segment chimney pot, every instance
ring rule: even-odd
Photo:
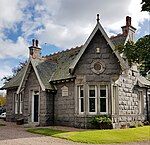
[[[34,46],[35,42],[34,38],[33,40],[32,38],[32,46]]]
[[[131,17],[127,16],[126,19],[126,26],[131,26]]]
[[[38,47],[38,40],[36,40],[35,43],[36,43],[36,47]]]

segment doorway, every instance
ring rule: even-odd
[[[32,98],[32,122],[39,122],[39,92],[34,93],[36,92],[34,92]]]

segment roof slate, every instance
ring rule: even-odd
[[[126,41],[127,38],[128,37],[121,34],[119,35],[118,35],[114,37],[112,37],[110,38],[114,45],[116,46],[120,45],[124,45]]]
[[[57,66],[55,71],[52,76],[50,80],[51,81],[59,80],[64,79],[72,78],[73,76],[69,73],[69,69],[70,65],[78,53],[82,47],[82,46],[78,47],[77,47],[73,49],[67,50],[69,51],[64,51],[60,53],[57,54],[57,56],[50,56],[51,59],[56,61],[57,62]]]
[[[46,89],[54,90],[52,89],[54,89],[54,85],[53,87],[49,82],[50,79],[53,73],[56,69],[57,64],[54,62],[50,61],[46,60],[48,61],[45,61],[36,66],[36,68],[38,72],[40,78],[42,82]]]
[[[0,89],[5,89],[9,88],[18,87],[19,86],[23,76],[25,69],[25,67],[24,67],[16,74],[17,75],[13,77],[10,81],[5,83],[4,86]]]

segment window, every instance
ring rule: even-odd
[[[78,85],[78,89],[79,103],[79,113],[83,113],[84,111],[84,92],[83,85],[79,86]]]
[[[102,113],[106,113],[107,111],[108,104],[107,101],[108,103],[107,92],[107,86],[105,85],[101,85],[100,88],[100,98],[99,96],[100,102],[100,112]]]
[[[15,92],[14,94],[14,110],[15,114],[18,114],[18,96]]]
[[[138,94],[139,96],[139,114],[143,113],[142,112],[142,102],[143,104],[142,99],[142,91],[137,92],[140,94]]]
[[[20,107],[20,114],[22,114],[23,108],[23,102],[22,93],[19,94]]]
[[[115,108],[116,108],[116,104],[117,92],[117,86],[113,86],[113,90],[112,103],[112,114],[115,114],[116,113]]]
[[[92,85],[90,85],[89,88],[89,112],[94,112],[92,113],[96,112],[96,102],[97,104],[96,98],[96,94],[97,96],[96,91],[96,86]]]
[[[92,62],[91,65],[91,70],[96,74],[100,74],[104,72],[105,68],[105,63],[104,62],[99,60],[96,60]]]

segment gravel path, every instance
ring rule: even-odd
[[[13,123],[6,123],[6,126],[1,126],[0,129],[0,145],[86,145],[82,143],[77,143],[61,139],[51,137],[41,136],[43,135],[32,134],[28,132],[26,132],[26,129],[22,127],[18,126]],[[136,143],[120,144],[123,145],[149,145],[150,143],[146,142],[141,142],[143,143]],[[117,144],[112,144],[115,145]],[[90,145],[89,143],[88,145]],[[118,143],[117,145],[119,145]]]

